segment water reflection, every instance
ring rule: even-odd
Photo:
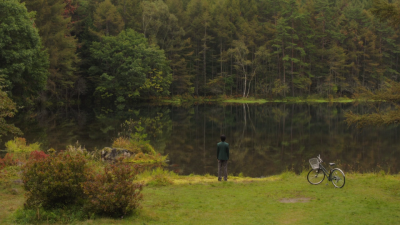
[[[107,109],[95,110],[85,110],[65,109],[54,112],[46,111],[18,115],[14,122],[21,128],[29,142],[41,142],[45,148],[64,149],[66,145],[74,143],[78,140],[89,149],[100,148],[111,145],[112,140],[122,132],[128,132],[120,125],[126,120],[141,120],[156,150],[168,155],[173,169],[182,174],[217,174],[216,146],[220,134],[225,134],[231,147],[231,158],[228,165],[228,173],[237,175],[241,172],[246,176],[258,177],[276,174],[286,170],[300,171],[304,168],[308,168],[308,159],[320,154],[325,161],[336,161],[346,172],[353,171],[366,172],[383,170],[398,174],[399,168],[396,162],[400,157],[398,130],[395,126],[358,130],[345,124],[343,115],[345,111],[368,112],[368,106],[347,104],[272,104],[250,105],[245,104],[227,105],[207,104],[182,107],[170,106],[137,106],[123,112],[113,112]]]

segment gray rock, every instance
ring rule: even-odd
[[[101,158],[103,161],[106,160],[112,160],[112,161],[119,157],[123,156],[126,157],[130,157],[135,155],[134,153],[128,150],[119,148],[114,148],[106,147],[102,149],[101,154]]]

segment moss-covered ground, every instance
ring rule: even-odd
[[[182,176],[172,175],[168,178],[173,181],[173,184],[164,186],[152,185],[146,186],[143,191],[144,197],[141,208],[134,215],[124,218],[113,219],[100,217],[84,221],[75,221],[74,224],[227,224],[362,224],[400,224],[400,175],[364,174],[347,174],[345,187],[339,190],[325,180],[321,185],[310,185],[306,179],[306,172],[299,175],[291,173],[284,173],[280,175],[263,178],[230,177],[227,182],[218,182],[215,176]],[[3,181],[0,193],[0,224],[13,224],[13,211],[23,206],[23,193],[19,183],[11,183],[6,189]],[[138,178],[150,184],[151,177],[143,176]],[[17,188],[20,192],[12,194],[9,188]]]

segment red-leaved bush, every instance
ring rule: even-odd
[[[34,150],[36,151],[31,152],[29,158],[29,160],[39,160],[47,158],[50,155],[45,154],[43,151],[38,151]]]
[[[12,166],[17,165],[18,161],[17,159],[14,159],[14,155],[9,153],[7,153],[4,158],[0,158],[0,170],[6,167],[7,166]]]
[[[123,162],[121,158],[114,164],[110,164],[106,166],[103,173],[99,174],[91,173],[87,175],[87,180],[83,185],[84,192],[87,196],[87,200],[85,204],[85,209],[90,212],[112,216],[120,216],[128,214],[140,206],[140,202],[142,199],[141,191],[143,187],[142,183],[133,182],[136,178],[138,171],[138,166]]]
[[[85,157],[79,154],[73,155],[63,152],[53,156],[48,156],[43,153],[37,152],[32,154],[30,160],[29,159],[22,169],[22,177],[27,198],[25,205],[26,208],[34,208],[40,206],[47,208],[54,207],[62,207],[66,205],[73,204],[84,199],[82,184],[86,179],[85,174],[87,171],[87,165]]]

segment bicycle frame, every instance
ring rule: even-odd
[[[321,169],[324,173],[327,178],[328,176],[328,181],[331,181],[332,179],[331,180],[332,168],[329,173],[326,168],[320,163],[319,165],[319,169]]]

